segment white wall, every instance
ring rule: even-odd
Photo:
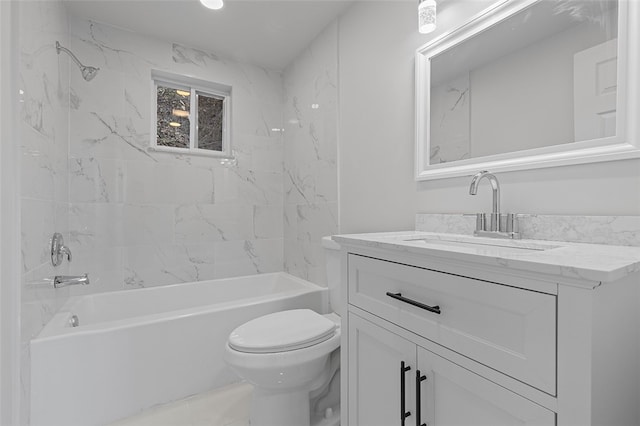
[[[340,205],[341,233],[413,229],[414,213],[470,213],[490,210],[490,190],[481,188],[477,197],[467,195],[470,178],[457,178],[417,183],[413,181],[414,131],[414,50],[442,32],[460,24],[491,4],[491,2],[449,0],[440,7],[438,30],[430,35],[420,36],[416,28],[416,8],[413,2],[362,2],[350,9],[340,20],[339,64],[340,94],[340,141],[339,145]],[[502,187],[502,210],[527,213],[582,215],[640,215],[640,160],[614,162],[498,174]]]
[[[413,173],[413,104],[414,50],[421,43],[416,29],[416,4],[412,2],[362,2],[352,6],[340,20],[339,43],[339,82],[340,86],[339,129],[340,224],[342,233],[407,229],[412,227],[415,208]]]

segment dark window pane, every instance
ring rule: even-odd
[[[158,146],[164,146],[184,148],[189,148],[190,128],[189,114],[190,98],[190,92],[169,87],[157,86],[157,137],[156,142]]]
[[[224,100],[198,93],[197,97],[198,111],[198,148],[207,150],[222,151],[223,127],[223,101]]]

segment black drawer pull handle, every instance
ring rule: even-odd
[[[411,412],[406,411],[405,406],[405,373],[410,370],[411,370],[411,366],[405,366],[405,362],[401,360],[400,371],[400,382],[401,390],[400,388],[401,393],[400,398],[400,412],[401,426],[405,426],[405,419],[411,415]]]
[[[426,310],[433,313],[437,314],[441,314],[440,308],[438,305],[434,306],[430,306],[414,300],[404,297],[403,297],[401,293],[396,293],[386,292],[386,295],[393,298],[412,305]]]
[[[427,426],[426,423],[421,423],[421,382],[427,379],[426,375],[421,374],[420,370],[416,370],[416,377],[415,381],[416,385],[416,426]]]

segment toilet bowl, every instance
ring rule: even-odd
[[[309,309],[300,309],[277,312],[254,319],[238,327],[230,335],[225,346],[225,359],[228,365],[242,378],[254,385],[250,411],[250,426],[307,426],[315,424],[339,425],[339,395],[331,395],[339,392],[339,348],[341,331],[340,327],[339,266],[339,245],[325,236],[324,242],[331,307],[335,312],[323,316]]]

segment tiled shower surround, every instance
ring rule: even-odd
[[[284,108],[284,216],[284,247],[286,271],[322,285],[326,281],[323,250],[320,242],[321,237],[338,233],[337,135],[338,67],[337,60],[338,26],[336,22],[330,25],[298,57],[284,72],[285,103]]]
[[[283,261],[282,118],[282,77],[280,73],[224,60],[211,53],[145,37],[91,21],[71,20],[71,48],[84,62],[101,68],[92,82],[85,82],[78,72],[71,72],[70,155],[69,162],[70,234],[69,245],[78,256],[70,268],[78,273],[89,272],[93,282],[91,287],[76,289],[89,292],[142,287],[282,270]],[[232,86],[232,143],[236,158],[231,161],[214,158],[171,154],[148,151],[153,113],[150,108],[153,92],[150,77],[152,68]]]
[[[176,44],[162,42],[93,22],[71,20],[71,47],[87,62],[101,68],[99,77],[87,84],[78,73],[71,73],[71,117],[69,170],[70,204],[70,246],[79,248],[78,265],[91,272],[97,285],[105,290],[159,285],[283,270],[319,283],[325,283],[320,237],[337,232],[337,24],[331,25],[283,74],[223,59],[213,54]],[[229,161],[203,157],[147,152],[151,119],[150,102],[151,94],[150,73],[152,68],[232,85],[232,143],[236,159]],[[286,94],[283,125],[283,80]],[[86,288],[71,291],[99,291]]]
[[[331,26],[282,73],[235,61],[183,45],[163,41],[69,15],[61,1],[20,2],[20,50],[22,177],[22,343],[22,418],[28,423],[29,401],[29,340],[37,334],[69,296],[284,270],[321,284],[325,282],[320,236],[337,233],[337,23]],[[151,69],[232,85],[232,128],[233,160],[149,151],[152,118],[151,103]],[[48,254],[51,235],[60,231],[73,254],[73,262],[51,267]],[[55,52],[56,40],[75,53],[83,64],[101,68],[94,79],[87,83],[69,57]],[[53,290],[51,277],[63,274],[79,275],[88,272],[92,284]]]

